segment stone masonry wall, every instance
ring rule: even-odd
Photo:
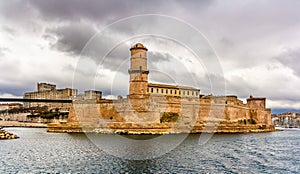
[[[68,125],[76,125],[76,131],[79,131],[79,127],[88,127],[83,129],[85,131],[95,131],[95,130],[107,132],[114,130],[135,133],[133,132],[157,133],[196,132],[207,132],[211,131],[224,132],[237,132],[260,131],[261,125],[266,125],[263,127],[267,130],[272,130],[270,110],[261,108],[251,109],[240,103],[239,100],[226,103],[226,98],[215,98],[211,96],[205,97],[200,99],[194,98],[166,97],[166,96],[153,95],[143,99],[134,100],[128,99],[93,101],[76,101],[71,109],[68,121]],[[163,113],[178,113],[179,117],[176,123],[161,123],[160,119]],[[140,108],[134,108],[133,105],[140,105]],[[252,118],[255,122],[255,124],[249,122]],[[212,127],[204,129],[204,128],[210,125]],[[65,128],[71,130],[71,126]]]

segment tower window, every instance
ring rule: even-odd
[[[194,95],[194,92],[192,92],[192,95]]]
[[[189,91],[187,91],[187,95],[189,95]]]
[[[185,95],[185,91],[183,91],[183,95]]]
[[[172,94],[172,90],[170,90],[170,94]]]
[[[174,93],[177,94],[177,90],[175,90]]]
[[[151,93],[153,93],[153,88],[151,88]]]
[[[163,93],[163,89],[161,89],[161,93]]]
[[[159,89],[157,87],[156,92],[157,93],[159,93]]]
[[[168,89],[166,89],[166,94],[168,94]]]

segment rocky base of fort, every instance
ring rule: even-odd
[[[0,140],[7,139],[15,139],[20,138],[16,135],[6,131],[1,128],[0,129]]]
[[[168,134],[191,133],[240,133],[261,132],[268,132],[275,131],[274,125],[237,125],[215,124],[197,124],[192,126],[188,125],[180,124],[182,125],[177,125],[169,123],[161,123],[163,124],[155,123],[144,124],[130,123],[107,123],[105,124],[92,125],[84,124],[49,124],[47,128],[47,132],[56,132],[79,133],[83,132],[88,133],[98,133],[121,134],[130,134],[134,135],[145,134]]]

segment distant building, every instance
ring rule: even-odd
[[[44,83],[37,83],[37,91],[24,93],[23,98],[26,99],[41,99],[62,100],[100,100],[102,97],[102,93],[101,91],[91,90],[84,91],[84,94],[78,94],[77,89],[66,88],[62,89],[56,89],[56,85],[52,84]],[[36,107],[41,107],[45,106],[49,109],[57,109],[57,108],[62,111],[69,111],[70,107],[71,107],[71,103],[54,103],[50,102],[46,103],[36,102],[24,102],[24,106],[25,108]]]
[[[22,106],[22,104],[20,103],[0,103],[0,111],[13,109],[16,108],[21,108]]]
[[[272,117],[272,121],[275,126],[277,126],[287,128],[300,128],[300,115],[299,113],[289,112],[284,112],[286,113],[277,114],[273,114]]]
[[[63,100],[67,100],[72,99],[72,97],[77,95],[77,89],[66,88],[64,89],[56,89],[56,85],[44,83],[37,83],[37,91],[32,92],[28,92],[24,93],[23,98],[26,99],[44,99]],[[24,106],[25,108],[34,107],[39,107],[46,106],[50,109],[55,109],[57,108],[61,110],[69,110],[71,104],[69,103],[42,103],[28,102],[24,102]]]
[[[41,92],[48,91],[52,91],[56,89],[56,85],[45,83],[38,83],[37,86],[38,91]]]
[[[76,100],[96,100],[96,101],[101,99],[102,97],[102,92],[100,91],[92,90],[88,90],[83,92],[85,93],[83,94],[78,94],[71,99]]]
[[[102,97],[102,92],[101,91],[89,90],[84,92],[85,99],[101,99]]]

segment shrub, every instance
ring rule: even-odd
[[[169,112],[166,112],[162,113],[160,120],[160,123],[172,122],[176,122],[179,116],[179,114],[177,113]]]

